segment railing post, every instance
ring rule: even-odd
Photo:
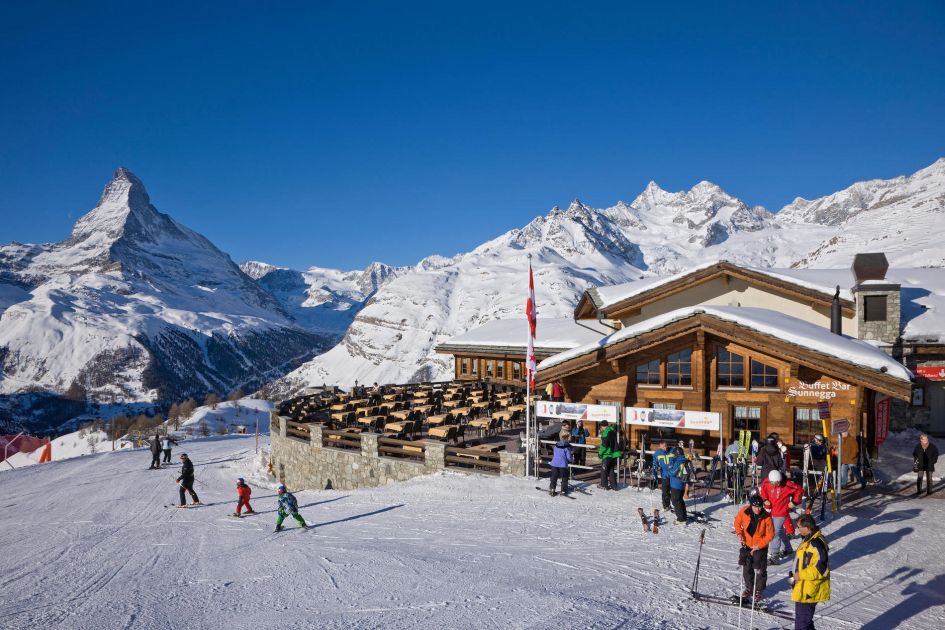
[[[311,449],[322,449],[324,444],[323,439],[323,426],[318,424],[308,424],[310,435]]]
[[[425,467],[430,471],[443,470],[446,466],[446,443],[433,440],[424,440]]]
[[[273,425],[277,426],[279,437],[286,438],[287,422],[287,418],[279,416],[277,411],[274,410],[270,412],[270,433],[273,433]]]
[[[361,451],[363,457],[378,459],[378,442],[379,434],[373,433],[365,432],[360,434],[361,442]]]

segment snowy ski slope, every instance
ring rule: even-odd
[[[182,445],[195,461],[200,497],[208,506],[184,510],[163,507],[176,502],[175,469],[148,472],[149,454],[141,450],[112,452],[0,473],[0,627],[89,629],[124,628],[630,628],[736,628],[738,609],[693,602],[688,596],[699,528],[663,524],[660,534],[643,533],[635,507],[651,508],[659,499],[645,491],[581,494],[573,502],[535,491],[533,480],[443,474],[375,489],[297,493],[302,514],[316,528],[273,533],[275,493],[253,478],[253,440],[250,436],[202,439]],[[819,607],[819,628],[936,629],[945,626],[945,560],[937,551],[945,545],[945,501],[879,493],[826,526],[833,574],[831,603]],[[701,590],[721,595],[735,592],[737,546],[729,527],[734,508],[718,502],[705,507],[720,527],[708,530],[702,563]],[[243,474],[254,484],[253,506],[260,514],[238,520],[228,516],[235,504],[234,478]],[[769,592],[776,607],[787,601],[786,564],[769,569]],[[780,628],[777,618],[755,615],[757,628]],[[897,448],[911,450],[911,439]]]

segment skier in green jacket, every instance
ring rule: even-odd
[[[610,426],[609,421],[603,420],[600,424],[600,446],[598,450],[598,454],[602,464],[601,476],[599,488],[609,490],[616,490],[617,481],[616,474],[616,465],[617,461],[622,455],[617,444],[617,428]]]

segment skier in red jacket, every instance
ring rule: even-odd
[[[251,488],[245,482],[243,478],[237,478],[237,490],[239,498],[236,510],[232,515],[240,518],[242,507],[245,506],[248,514],[252,514],[256,512],[251,508],[249,501],[251,494]]]
[[[765,501],[765,507],[770,510],[775,531],[775,537],[769,548],[769,564],[775,564],[782,559],[793,554],[789,536],[794,534],[794,528],[790,516],[790,510],[796,505],[800,504],[803,498],[803,489],[793,482],[784,480],[783,475],[777,470],[772,470],[762,484],[759,490],[759,494]],[[781,550],[782,543],[785,548]]]

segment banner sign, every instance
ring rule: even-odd
[[[883,394],[877,394],[875,398],[874,408],[875,422],[875,443],[877,447],[882,445],[888,436],[891,400]]]
[[[825,401],[817,402],[818,415],[819,413],[819,419],[824,420],[831,420],[830,407],[829,403]]]
[[[914,368],[916,375],[926,380],[935,381],[945,381],[945,367],[940,367],[921,366]]]
[[[719,431],[721,426],[721,414],[716,412],[691,411],[662,409],[628,407],[624,410],[627,424],[648,426],[667,427],[685,429]]]
[[[581,420],[588,422],[599,422],[605,420],[611,423],[617,423],[618,407],[606,405],[541,401],[536,401],[535,406],[536,417],[552,418],[576,421]]]
[[[798,397],[813,397],[822,400],[829,400],[837,397],[837,392],[845,392],[851,390],[851,385],[841,381],[834,380],[827,382],[817,381],[807,382],[798,380],[794,383],[788,385],[787,396]]]

